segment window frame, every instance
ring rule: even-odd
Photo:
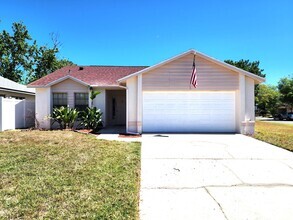
[[[68,105],[68,93],[66,92],[53,92],[52,95],[52,107],[55,108],[59,108],[63,106],[63,107],[67,107]],[[66,100],[66,104],[59,104],[60,102],[60,100],[58,100],[58,104],[54,104],[54,100],[56,100],[54,96],[56,95],[66,95],[66,98],[63,97],[62,99],[64,100],[62,101]]]
[[[75,92],[74,95],[74,108],[78,110],[78,111],[82,111],[86,110],[87,107],[89,107],[89,93],[85,92]],[[84,99],[80,98],[80,97],[77,99],[77,95],[84,95]],[[77,104],[77,101],[80,102],[85,102],[82,104]]]

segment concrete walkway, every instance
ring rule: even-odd
[[[104,128],[99,131],[100,134],[96,137],[99,139],[103,139],[106,140],[115,141],[134,142],[139,142],[141,141],[141,137],[140,136],[130,135],[122,135],[126,133],[126,127],[124,126],[109,126],[105,128]]]
[[[287,151],[243,135],[169,135],[163,136],[143,135],[142,140],[141,182],[140,203],[140,219],[144,220],[185,219],[217,219],[267,219],[292,219],[293,213],[293,154]]]

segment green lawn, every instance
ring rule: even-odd
[[[140,143],[132,143],[114,142],[98,140],[94,137],[69,131],[11,131],[9,132],[0,132],[0,219],[107,219],[138,219],[139,174],[140,170]]]
[[[272,144],[277,146],[288,150],[293,151],[293,126],[291,125],[284,124],[271,122],[265,122],[257,121],[256,124],[255,129],[255,133],[254,137],[258,139]]]

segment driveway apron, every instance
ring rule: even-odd
[[[185,219],[230,219],[292,219],[293,213],[293,153],[240,134],[214,135],[192,135],[143,135],[142,140],[140,207],[140,219],[144,220],[155,219]]]

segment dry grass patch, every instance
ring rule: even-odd
[[[140,144],[98,140],[94,137],[67,131],[11,131],[0,133],[0,219],[31,219],[38,218],[61,219],[136,219],[138,211],[139,175],[140,165]]]
[[[278,123],[274,123],[257,121],[256,124],[255,129],[255,133],[254,137],[258,139],[272,144],[277,146],[288,150],[293,151],[293,126],[291,125],[284,124]]]

